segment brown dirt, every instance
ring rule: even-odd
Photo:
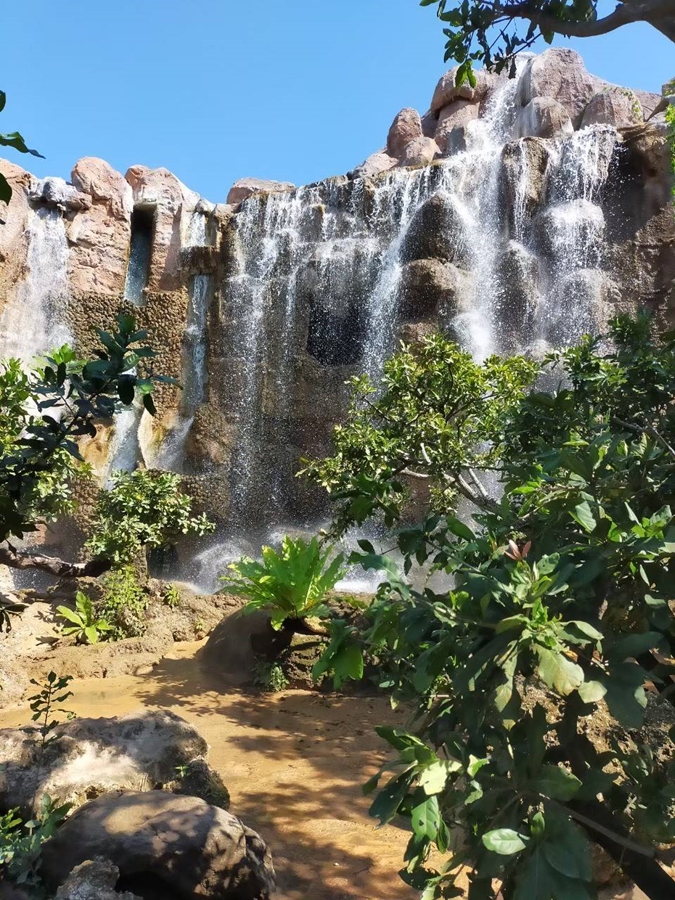
[[[373,725],[403,723],[404,713],[392,711],[386,698],[347,697],[303,691],[288,691],[274,695],[246,693],[223,685],[201,668],[195,654],[203,643],[177,645],[150,675],[74,680],[69,707],[80,716],[119,715],[143,707],[171,709],[195,725],[210,744],[209,762],[221,775],[230,792],[233,812],[262,834],[271,846],[278,876],[280,900],[412,900],[418,895],[397,878],[408,836],[405,830],[391,826],[379,829],[366,813],[370,801],[362,796],[360,787],[385,760],[386,750],[373,731]],[[29,711],[24,708],[0,713],[0,728],[28,723]]]

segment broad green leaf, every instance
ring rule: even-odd
[[[414,806],[411,811],[411,824],[413,831],[418,838],[425,838],[431,841],[435,841],[440,827],[441,817],[437,795],[426,797]]]
[[[598,681],[586,681],[578,687],[578,692],[584,703],[594,703],[600,701],[605,695],[607,691],[605,685]]]
[[[543,795],[552,799],[563,801],[567,801],[573,798],[581,786],[581,781],[575,776],[562,767],[555,765],[547,765],[542,767],[539,774],[533,783],[533,787]]]
[[[382,788],[370,807],[369,812],[371,816],[380,820],[380,826],[387,824],[398,814],[398,810],[407,793],[412,777],[411,772],[405,772],[392,779]]]
[[[577,505],[571,513],[572,517],[582,526],[586,532],[590,533],[594,531],[597,525],[596,520],[592,512],[588,501],[584,501]]]
[[[482,842],[487,849],[500,855],[510,856],[525,849],[527,838],[512,829],[506,828],[492,830],[482,836]]]
[[[580,666],[565,657],[561,651],[554,651],[540,645],[535,645],[534,649],[539,657],[539,663],[537,667],[537,673],[548,687],[554,689],[563,696],[566,696],[579,687],[584,681],[584,673]]]

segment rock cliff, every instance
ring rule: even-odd
[[[75,164],[70,181],[37,179],[8,161],[0,165],[15,191],[0,232],[0,352],[28,358],[67,338],[86,351],[95,326],[110,326],[119,307],[130,308],[151,331],[162,371],[180,375],[184,389],[162,388],[155,421],[139,410],[119,416],[114,432],[102,434],[85,452],[101,482],[116,468],[152,465],[182,471],[199,503],[220,525],[215,546],[197,556],[180,547],[173,563],[206,588],[246,537],[250,550],[269,529],[316,523],[325,512],[324,500],[295,477],[302,457],[324,452],[347,400],[346,377],[363,370],[376,378],[398,337],[413,341],[436,326],[451,332],[479,357],[495,352],[529,351],[571,342],[584,331],[598,329],[613,311],[648,306],[666,323],[675,305],[675,224],[667,133],[661,96],[610,85],[591,75],[573,50],[550,50],[521,61],[515,79],[479,72],[476,86],[455,87],[454,70],[443,76],[433,92],[428,113],[402,109],[390,127],[385,146],[347,174],[305,187],[246,178],[231,187],[225,204],[211,204],[192,192],[167,170],[132,166],[124,177],[102,160],[86,157]]]

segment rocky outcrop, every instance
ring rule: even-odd
[[[253,178],[248,177],[237,180],[230,189],[227,196],[227,204],[232,205],[237,205],[255,194],[263,194],[280,192],[293,190],[296,186],[291,183]]]
[[[574,130],[571,119],[565,106],[554,99],[549,97],[535,97],[522,108],[518,112],[514,129],[516,138],[533,137],[552,139],[572,134]]]
[[[408,167],[429,165],[439,153],[439,147],[434,139],[421,136],[407,143],[398,161],[398,166],[403,166]]]
[[[398,160],[382,150],[370,156],[353,171],[354,177],[363,177],[367,178],[374,177],[390,170],[397,165]]]
[[[261,837],[228,812],[191,797],[182,797],[161,791],[138,792],[122,791],[108,794],[86,804],[68,819],[43,849],[42,877],[51,888],[64,883],[73,869],[86,861],[102,856],[118,868],[123,882],[133,891],[134,881],[165,891],[175,898],[219,900],[267,900],[274,891],[275,877],[270,853]]]
[[[397,159],[401,158],[406,148],[411,142],[423,137],[420,115],[415,109],[405,108],[397,114],[390,128],[387,139],[386,152],[391,156]]]
[[[581,128],[597,124],[608,125],[621,128],[625,128],[636,125],[642,122],[644,118],[643,108],[636,94],[628,89],[611,86],[594,96],[585,108],[581,122]]]
[[[466,80],[459,88],[456,84],[457,66],[441,77],[433,93],[430,108],[432,112],[439,112],[455,100],[462,99],[475,103],[479,102],[485,99],[490,88],[498,77],[484,70],[475,71],[476,83],[474,87]]]
[[[578,128],[587,105],[604,84],[601,80],[587,72],[582,57],[575,51],[564,48],[553,48],[530,59],[520,79],[517,100],[520,106],[524,107],[536,98],[552,98],[564,107],[574,126]]]
[[[480,110],[479,105],[472,100],[459,98],[450,102],[440,110],[435,136],[436,141],[442,154],[446,155],[452,152],[463,149],[465,145],[464,139],[465,129],[468,124],[478,118]]]
[[[69,224],[68,234],[71,250],[69,261],[70,282],[74,291],[102,293],[117,296],[123,291],[129,251],[130,225],[133,202],[133,192],[129,183],[105,161],[94,157],[89,157],[78,160],[71,174],[72,183],[89,201],[88,207]]]
[[[435,258],[413,260],[404,266],[399,291],[399,299],[401,315],[404,321],[426,321],[439,316],[444,320],[450,320],[459,307],[462,291],[466,289],[466,273],[462,272],[453,265]]]
[[[218,788],[218,777],[203,770],[201,763],[209,747],[196,729],[170,711],[140,711],[120,718],[78,719],[59,725],[52,735],[57,739],[41,754],[38,730],[33,727],[0,730],[0,810],[14,807],[39,809],[43,796],[47,795],[75,805],[110,791],[125,788],[137,789],[171,784],[178,789],[176,769],[185,766],[188,774],[193,763],[202,771],[201,783],[215,796],[220,793],[220,804],[227,804],[227,793],[224,786]],[[197,771],[191,774],[197,784]]]
[[[92,860],[87,860],[76,866],[57,890],[54,900],[141,900],[138,896],[127,891],[117,892],[115,889],[120,877],[120,869],[104,857],[98,857]]]

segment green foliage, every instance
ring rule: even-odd
[[[398,519],[408,494],[407,482],[412,478],[424,479],[435,487],[435,503],[441,508],[461,495],[472,499],[476,490],[473,481],[473,470],[494,468],[503,453],[504,437],[500,432],[505,415],[517,406],[538,372],[537,365],[520,357],[505,360],[495,356],[476,366],[470,354],[440,335],[432,335],[415,349],[405,347],[385,364],[381,397],[365,375],[352,379],[352,399],[347,423],[334,428],[335,456],[308,464],[305,473],[328,491],[339,504],[337,522],[340,534],[352,523],[361,523],[378,511],[389,526]]]
[[[26,153],[40,158],[44,158],[39,152],[28,147],[20,133],[16,132],[10,132],[12,133],[0,134],[0,146],[9,147],[16,150],[21,153]],[[12,193],[12,189],[4,175],[0,174],[0,200],[8,204],[11,199]],[[6,101],[6,93],[0,90],[0,112],[5,109]]]
[[[97,358],[87,362],[78,359],[71,348],[64,346],[47,357],[43,364],[25,374],[17,360],[10,360],[0,365],[0,541],[35,530],[38,519],[49,521],[72,507],[69,484],[76,460],[82,460],[75,439],[84,436],[95,436],[97,424],[109,422],[120,408],[131,404],[136,393],[140,394],[147,410],[153,413],[152,390],[157,381],[176,383],[171,379],[141,371],[155,355],[153,350],[143,344],[148,332],[136,329],[133,317],[120,313],[114,334],[98,330],[102,348],[96,351]]]
[[[102,599],[96,603],[96,615],[108,624],[107,632],[114,641],[141,636],[145,633],[146,627],[145,615],[150,598],[140,583],[136,571],[132,565],[114,567],[102,579],[104,590]]]
[[[229,566],[234,574],[230,576],[223,576],[224,589],[249,599],[242,611],[247,612],[262,609],[271,612],[271,625],[278,630],[287,619],[294,620],[310,617],[328,617],[330,613],[324,602],[326,593],[331,590],[344,574],[342,554],[338,554],[330,561],[333,551],[331,546],[322,547],[317,538],[312,538],[309,542],[300,537],[295,539],[287,535],[283,540],[281,550],[277,551],[270,547],[262,547],[262,562],[245,557]]]
[[[63,703],[72,696],[72,692],[68,690],[68,686],[72,680],[72,675],[59,676],[51,670],[43,684],[32,678],[29,682],[40,689],[37,693],[28,698],[29,705],[32,712],[32,721],[40,723],[38,727],[40,737],[39,756],[39,768],[45,749],[57,739],[50,733],[61,723],[53,717],[55,713],[64,713],[68,719],[74,718],[72,712],[58,705]]]
[[[112,630],[108,622],[97,615],[94,602],[86,595],[78,590],[76,597],[75,610],[62,606],[57,607],[58,616],[71,624],[62,626],[61,630],[64,635],[75,635],[78,643],[85,643],[94,644],[98,643],[101,636]]]
[[[42,856],[42,845],[52,837],[71,809],[71,804],[58,804],[45,794],[41,801],[40,813],[28,821],[23,821],[19,809],[14,809],[0,816],[0,880],[6,879],[15,884],[32,888],[34,894],[43,895],[41,880],[39,874]]]
[[[181,606],[181,602],[182,602],[180,593],[174,584],[167,584],[162,591],[162,602],[171,609],[175,609]]]
[[[288,687],[289,683],[283,668],[279,662],[260,659],[255,662],[253,673],[253,684],[257,687],[264,691],[271,692],[278,692],[283,690]]]
[[[434,6],[438,17],[445,26],[443,32],[446,38],[445,61],[452,60],[458,63],[457,85],[467,81],[474,87],[476,82],[472,67],[474,62],[479,61],[489,68],[500,72],[513,61],[516,54],[531,47],[541,39],[550,44],[556,34],[568,37],[587,37],[607,33],[631,22],[647,21],[673,40],[673,30],[666,20],[667,0],[661,3],[638,4],[628,0],[620,0],[617,10],[598,20],[598,0],[502,0],[498,3],[486,0],[419,0],[422,7]]]
[[[415,561],[447,574],[454,585],[448,591],[413,590],[387,555],[378,555],[366,541],[350,561],[383,570],[387,577],[369,611],[365,633],[336,622],[321,669],[344,674],[361,653],[377,664],[394,701],[411,700],[419,710],[415,730],[378,729],[397,755],[365,788],[378,792],[370,811],[384,823],[403,815],[413,830],[401,875],[427,898],[456,896],[457,866],[471,867],[471,898],[494,899],[493,878],[501,878],[504,900],[587,900],[593,893],[588,837],[610,834],[620,866],[626,849],[637,845],[645,866],[653,865],[654,845],[675,843],[675,764],[667,753],[657,757],[642,731],[648,702],[646,686],[660,694],[662,721],[672,720],[675,632],[672,597],[675,584],[675,332],[653,341],[647,319],[613,321],[609,340],[585,338],[578,347],[551,354],[541,367],[557,390],[523,392],[537,371],[523,361],[506,367],[522,374],[501,410],[487,410],[487,426],[477,434],[471,415],[459,414],[467,369],[469,383],[479,377],[459,355],[441,386],[433,374],[448,351],[439,338],[420,350],[415,380],[410,381],[411,351],[405,349],[388,368],[384,394],[364,411],[357,402],[351,413],[361,446],[349,440],[350,421],[336,434],[336,456],[309,469],[330,483],[339,504],[340,527],[382,508],[383,496],[392,521],[400,509],[397,465],[409,465],[438,486],[436,508],[423,523],[397,531],[407,573]],[[482,490],[477,453],[498,469],[503,493],[498,501]],[[463,477],[473,501],[473,526],[456,518],[452,491]],[[585,734],[588,721],[610,726],[598,742]],[[449,858],[440,871],[427,867],[433,847]],[[359,469],[389,482],[372,489],[370,480],[358,481]],[[437,440],[423,426],[434,410]],[[446,440],[446,418],[455,424],[457,436]]]
[[[192,499],[181,491],[181,477],[173,473],[144,470],[137,470],[130,473],[118,473],[113,488],[101,492],[97,506],[92,535],[86,545],[94,556],[111,560],[117,565],[129,564],[143,547],[160,547],[174,536],[192,534],[203,535],[213,531],[215,526],[203,515],[192,515]]]

